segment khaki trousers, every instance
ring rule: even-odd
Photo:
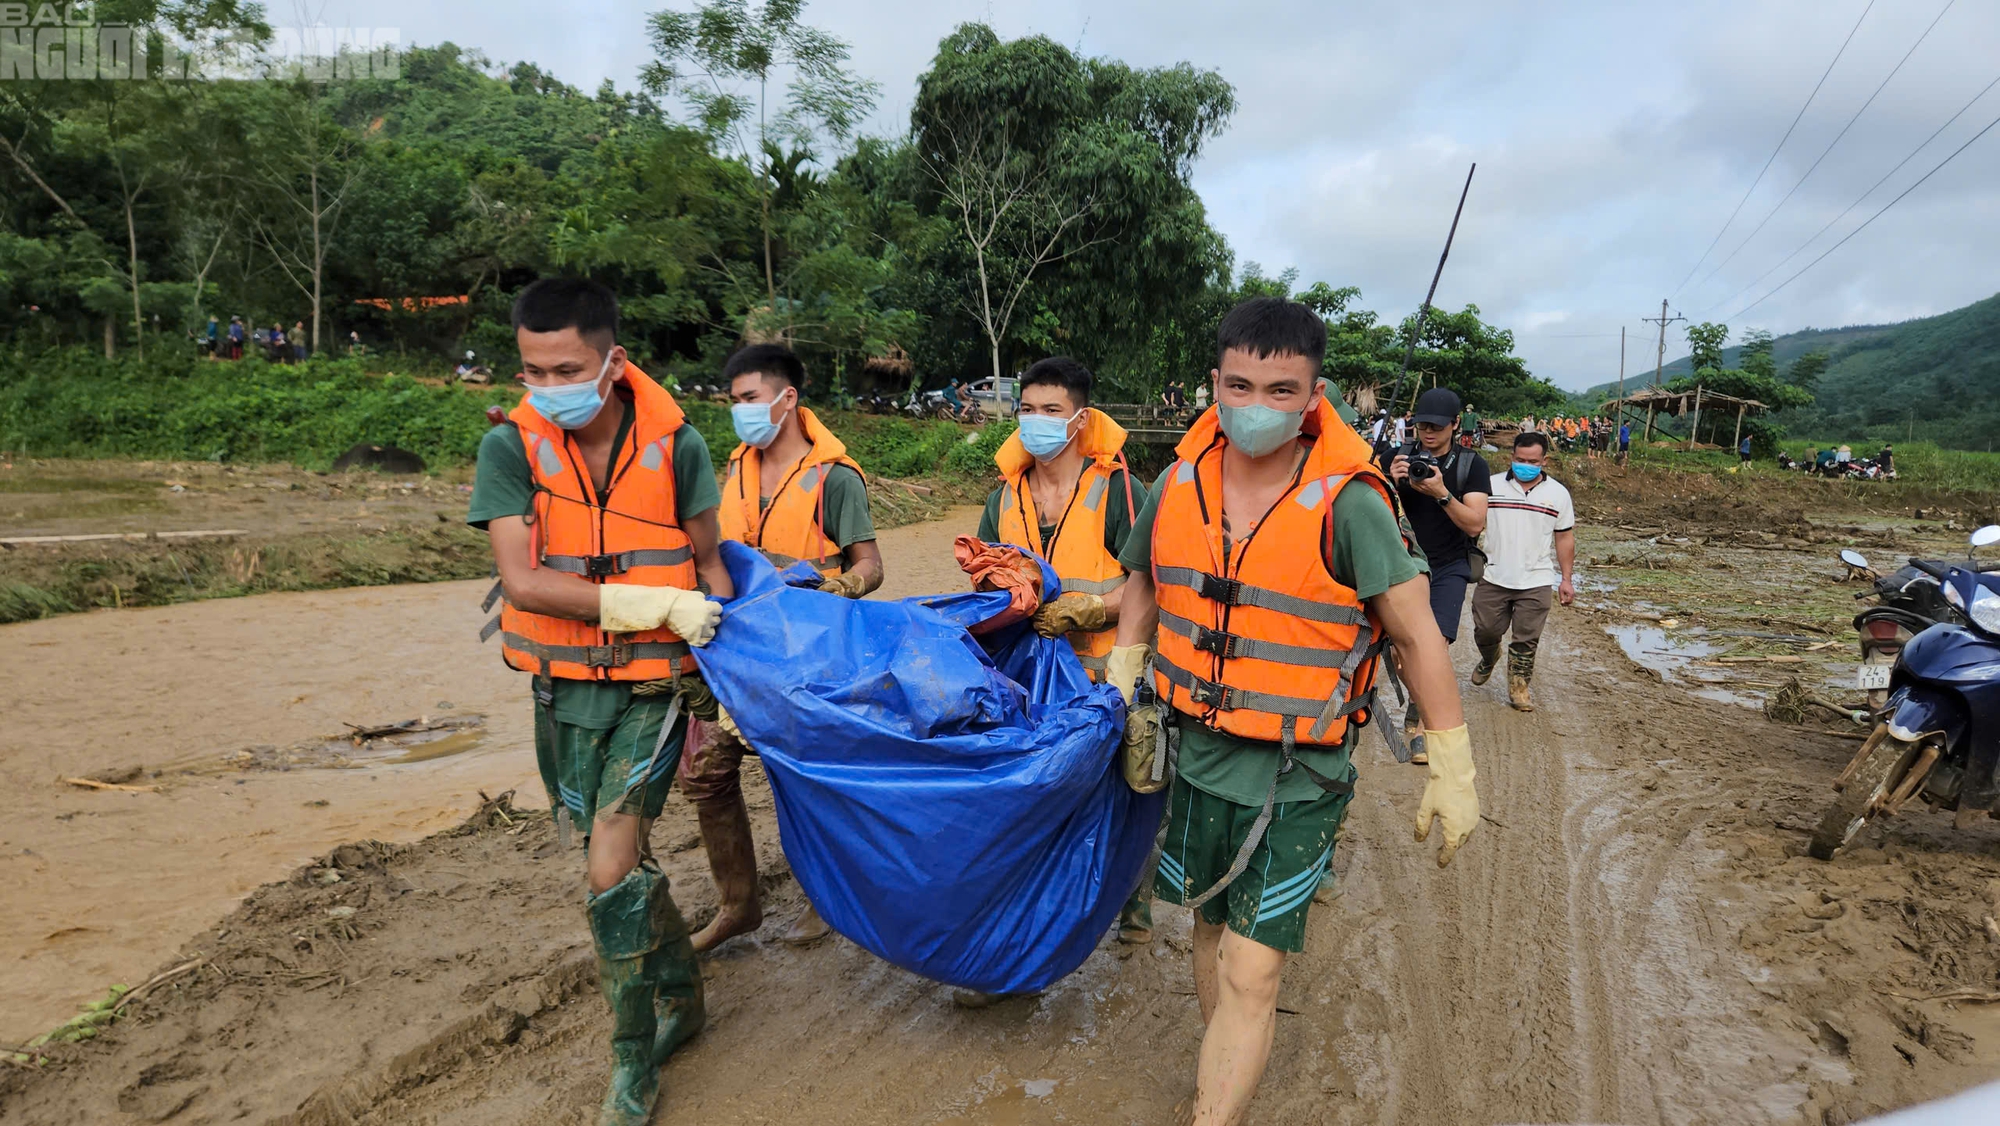
[[[1475,642],[1482,651],[1494,649],[1511,630],[1513,643],[1532,649],[1538,642],[1554,602],[1553,588],[1543,586],[1528,590],[1516,590],[1481,581],[1475,588],[1471,599]]]

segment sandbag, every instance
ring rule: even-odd
[[[854,601],[789,583],[759,553],[732,541],[720,546],[735,588],[713,642],[695,651],[700,670],[761,760],[773,787],[785,854],[806,894],[831,927],[885,960],[926,977],[994,994],[1037,991],[1077,968],[1104,935],[1139,878],[1157,832],[1164,795],[1137,795],[1121,780],[1117,752],[1125,709],[1116,689],[1091,684],[1066,639],[1043,639],[1021,622],[974,639],[971,628],[1011,611],[1011,594],[964,592],[893,601]],[[818,576],[796,567],[792,582],[813,583]],[[1059,579],[1045,569],[1044,590],[1060,590]]]

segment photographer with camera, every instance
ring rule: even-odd
[[[1477,548],[1473,540],[1485,530],[1492,471],[1478,452],[1454,444],[1461,408],[1460,396],[1446,388],[1434,388],[1419,396],[1413,414],[1415,441],[1396,448],[1385,469],[1397,488],[1401,505],[1417,542],[1431,563],[1430,598],[1433,615],[1448,645],[1456,639],[1467,587],[1476,578],[1472,569]],[[1405,730],[1422,732],[1416,705],[1412,700],[1405,721]],[[1427,763],[1420,734],[1412,738],[1413,763]]]

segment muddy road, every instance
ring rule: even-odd
[[[1287,965],[1275,1050],[1253,1123],[1836,1123],[1954,1091],[2000,1072],[2000,1008],[1926,998],[2000,987],[2000,944],[1985,932],[2000,896],[2000,830],[1918,811],[1871,829],[1831,865],[1804,859],[1802,844],[1854,742],[1771,725],[1753,710],[1702,698],[1632,663],[1593,613],[1558,612],[1535,681],[1540,710],[1512,713],[1499,683],[1466,691],[1488,821],[1446,872],[1409,836],[1422,776],[1365,738],[1361,788],[1337,863],[1346,894],[1314,912],[1307,952]],[[518,806],[540,806],[512,679],[453,632],[435,642],[465,682],[404,688],[410,669],[380,659],[347,675],[377,697],[287,722],[261,680],[241,709],[160,700],[214,678],[197,669],[156,667],[111,736],[205,753],[201,732],[264,713],[262,743],[339,732],[339,720],[415,716],[441,699],[487,710],[486,742],[464,753],[401,767],[392,782],[408,799],[345,847],[293,815],[261,841],[264,871],[238,858],[229,880],[276,880],[208,930],[155,918],[152,950],[130,942],[119,978],[200,963],[159,987],[97,1041],[59,1050],[44,1068],[0,1067],[0,1119],[10,1122],[566,1123],[587,1121],[605,1080],[604,1027],[581,916],[580,856],[558,853],[547,818],[524,808],[486,808],[441,836],[409,820],[418,808],[455,820],[480,807],[474,782],[519,787]],[[886,966],[838,937],[800,951],[775,941],[800,898],[779,850],[768,788],[750,783],[768,911],[765,932],[726,944],[705,960],[713,1022],[667,1069],[660,1122],[1156,1123],[1191,1087],[1200,1027],[1188,969],[1188,915],[1162,906],[1151,948],[1102,945],[1081,970],[1045,993],[974,1012],[952,1007],[947,989]],[[214,904],[241,893],[217,869],[243,793],[308,779],[337,811],[391,778],[306,765],[218,783],[179,782],[160,795],[60,790],[50,776],[151,755],[95,748],[88,764],[47,744],[90,703],[74,698],[7,735],[8,790],[5,828],[7,865],[56,826],[75,835],[40,900],[142,851],[183,857],[128,883]],[[699,924],[715,906],[691,812],[676,794],[654,837],[684,910]],[[353,593],[411,600],[383,608],[385,644],[412,645],[417,623],[477,620],[466,586]],[[950,586],[949,523],[883,535],[898,590]],[[49,689],[64,683],[52,664],[82,658],[67,644],[24,651],[10,626],[0,654]],[[195,803],[179,829],[135,850],[116,841],[180,801]],[[107,983],[77,967],[58,1012]],[[299,595],[202,607],[243,615]],[[137,812],[86,830],[84,807]],[[132,613],[38,623],[76,630]],[[46,936],[22,927],[9,948],[32,951]],[[179,729],[144,713],[187,708]],[[10,963],[9,989],[33,959]]]
[[[546,805],[535,768],[524,681],[478,641],[482,581],[295,593],[58,617],[0,627],[0,679],[12,693],[0,739],[0,937],[0,1043],[20,1043],[55,1025],[114,982],[137,983],[181,942],[232,909],[245,894],[340,844],[358,840],[411,841],[456,824],[479,805],[479,794],[514,790],[522,806]],[[952,561],[950,538],[976,524],[978,511],[959,509],[949,521],[882,532],[883,545],[901,562],[887,587],[890,595],[948,590],[963,579]],[[382,725],[412,719],[437,729],[356,745],[348,725]],[[69,777],[156,788],[148,791],[97,791],[63,783]]]

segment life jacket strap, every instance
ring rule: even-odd
[[[1291,665],[1318,668],[1347,668],[1352,650],[1319,648],[1264,641],[1245,637],[1204,626],[1166,610],[1160,610],[1158,616],[1160,627],[1189,639],[1195,649],[1211,653],[1223,659],[1256,659]]]
[[[545,555],[541,557],[541,565],[555,571],[591,578],[601,578],[624,573],[634,567],[659,566],[675,566],[693,560],[691,547],[669,549],[645,549],[599,555]]]
[[[1343,702],[1338,687],[1327,700],[1292,697],[1243,689],[1207,680],[1179,667],[1169,660],[1155,654],[1155,667],[1165,679],[1186,691],[1194,703],[1221,711],[1246,710],[1287,717],[1318,719],[1331,708],[1336,719],[1367,707],[1366,699]],[[1342,676],[1342,683],[1348,683],[1348,677]]]
[[[1199,597],[1228,606],[1252,606],[1315,622],[1343,625],[1361,625],[1367,622],[1366,612],[1358,608],[1320,602],[1183,567],[1156,567],[1155,583],[1165,586],[1179,586],[1193,590]]]
[[[540,662],[545,669],[553,662],[573,663],[592,668],[613,668],[625,666],[635,661],[676,659],[688,656],[692,651],[684,641],[662,642],[620,642],[599,646],[550,645],[535,641],[517,633],[505,632],[502,636],[503,645],[526,653]]]

